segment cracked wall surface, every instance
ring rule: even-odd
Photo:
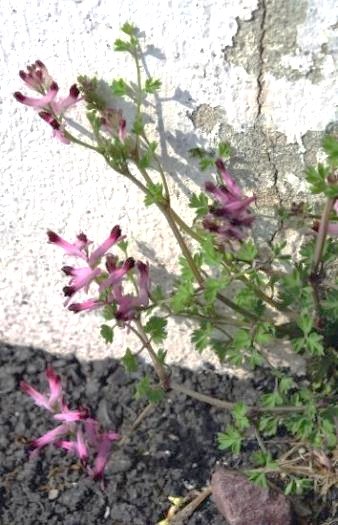
[[[302,173],[305,165],[317,159],[324,129],[335,122],[337,39],[337,8],[334,0],[212,0],[208,1],[174,0],[167,2],[131,0],[32,0],[25,2],[8,0],[0,5],[3,28],[0,57],[2,130],[1,138],[2,166],[2,188],[0,200],[0,226],[3,248],[0,255],[1,272],[0,337],[11,343],[36,345],[55,352],[73,351],[85,358],[120,355],[130,338],[126,333],[117,334],[113,349],[105,347],[97,334],[98,316],[72,316],[62,307],[64,280],[59,271],[64,261],[61,253],[46,244],[46,229],[51,228],[70,239],[80,230],[86,231],[91,239],[100,241],[114,224],[119,223],[129,239],[133,256],[150,260],[153,280],[160,279],[167,287],[172,282],[179,252],[165,221],[154,208],[144,209],[142,195],[122,177],[111,173],[93,153],[61,144],[51,139],[51,133],[32,111],[14,102],[12,93],[23,88],[17,72],[38,58],[45,62],[64,93],[80,73],[96,74],[108,83],[115,77],[136,78],[131,61],[123,55],[112,54],[112,43],[119,35],[118,29],[126,19],[135,22],[142,32],[142,44],[145,50],[144,65],[147,72],[163,80],[162,92],[147,109],[153,135],[160,131],[160,144],[176,208],[189,221],[188,198],[192,191],[198,191],[206,178],[189,159],[188,150],[198,144],[211,148],[220,140],[228,140],[233,148],[230,167],[238,181],[257,194],[257,206],[267,219],[257,234],[269,241],[278,231],[279,223],[274,213],[276,203],[302,200],[306,194]],[[188,332],[185,324],[174,324],[169,345],[171,360],[197,365],[201,358],[191,356]],[[127,121],[130,107],[125,104]]]

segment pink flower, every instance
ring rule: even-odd
[[[216,165],[223,179],[224,185],[217,186],[212,182],[206,182],[205,187],[206,191],[212,195],[216,202],[209,208],[209,213],[203,218],[203,226],[208,230],[215,233],[219,244],[223,245],[234,239],[239,241],[243,240],[246,234],[246,229],[252,225],[254,217],[249,209],[250,204],[255,201],[255,196],[247,197],[243,196],[239,187],[226,169],[222,160],[218,159]]]
[[[63,423],[31,442],[30,449],[33,456],[42,448],[51,444],[64,449],[78,456],[83,465],[86,466],[87,473],[95,479],[102,479],[104,472],[112,451],[112,443],[121,438],[118,433],[111,431],[103,431],[99,422],[90,417],[88,409],[81,407],[76,410],[70,410],[67,404],[64,402],[62,394],[61,381],[51,368],[47,368],[46,375],[49,383],[50,391],[49,397],[41,394],[31,386],[24,382],[21,383],[21,387],[24,392],[33,398],[36,404],[54,412],[53,418]],[[87,463],[92,455],[91,466]]]
[[[123,323],[134,319],[136,315],[137,309],[143,306],[146,307],[149,303],[149,288],[150,284],[149,277],[149,266],[138,260],[137,265],[139,273],[139,293],[136,297],[130,294],[123,295],[121,286],[114,287],[111,295],[118,306],[116,314],[116,318]]]
[[[39,111],[39,116],[44,120],[52,127],[53,131],[53,136],[65,144],[70,144],[70,140],[66,137],[65,133],[65,128],[59,123],[57,119],[53,117],[53,115],[45,111],[41,111],[40,113]]]
[[[26,84],[30,88],[39,93],[40,98],[35,98],[24,95],[20,92],[15,92],[14,96],[17,101],[23,104],[41,110],[38,115],[53,128],[53,136],[65,144],[69,144],[70,140],[67,136],[63,122],[63,116],[66,110],[67,110],[81,100],[79,97],[80,92],[75,84],[71,86],[68,96],[55,100],[59,90],[58,84],[51,78],[46,67],[41,61],[37,60],[33,65],[27,67],[27,72],[21,71],[19,73],[20,77]]]
[[[112,443],[120,439],[120,435],[116,433],[112,432],[107,432],[100,435],[97,441],[97,453],[94,464],[94,468],[89,470],[89,474],[95,479],[102,479],[103,475],[105,469],[111,454]]]
[[[87,464],[89,453],[90,452],[84,437],[81,429],[79,429],[76,435],[76,439],[72,441],[70,440],[59,440],[55,442],[56,446],[64,449],[78,456],[80,460],[84,465]]]
[[[39,449],[50,444],[52,444],[63,436],[67,434],[69,431],[69,425],[67,424],[62,424],[40,437],[36,439],[31,442],[31,447],[35,449]]]
[[[44,89],[48,89],[53,81],[52,77],[50,76],[46,67],[40,60],[36,60],[34,64],[27,66],[27,72],[19,71],[19,75],[26,84],[29,87],[40,93]]]
[[[89,414],[89,413],[88,409],[84,408],[74,411],[70,411],[67,406],[68,405],[64,405],[61,413],[58,413],[53,416],[55,420],[70,422],[79,421],[87,418]]]
[[[93,282],[101,273],[101,269],[97,268],[93,270],[89,267],[78,268],[74,268],[69,266],[65,266],[61,269],[65,274],[72,277],[70,280],[70,285],[63,288],[65,296],[70,298],[78,291],[84,287],[87,293],[91,282]]]
[[[116,225],[111,231],[106,240],[90,253],[88,247],[90,243],[85,234],[79,234],[75,243],[69,243],[54,232],[47,230],[49,242],[62,248],[68,255],[84,259],[88,266],[82,267],[65,266],[61,269],[70,279],[69,284],[62,289],[67,299],[65,303],[69,310],[78,313],[84,311],[90,311],[101,308],[112,303],[117,306],[116,317],[122,324],[136,317],[138,308],[148,306],[149,300],[149,266],[140,261],[136,263],[139,275],[138,292],[136,296],[129,294],[124,294],[122,282],[125,277],[135,266],[135,260],[130,257],[121,264],[116,256],[106,252],[123,238],[120,227]],[[70,302],[76,293],[83,289],[88,294],[90,284],[97,284],[99,297],[92,297],[81,302]],[[98,266],[105,255],[105,270]]]
[[[14,95],[15,99],[19,102],[26,105],[37,108],[44,108],[50,104],[55,97],[59,89],[57,83],[53,82],[45,95],[38,99],[29,97],[23,95],[19,92],[15,92]]]
[[[62,248],[68,255],[72,255],[87,260],[87,257],[84,249],[89,242],[84,234],[80,234],[77,236],[78,242],[75,242],[72,244],[68,242],[63,239],[57,234],[50,230],[47,231],[48,238],[48,242],[56,245]],[[85,237],[86,241],[83,241]]]
[[[121,229],[117,224],[111,231],[109,236],[97,249],[93,251],[89,258],[88,262],[90,266],[95,265],[110,248],[119,240],[121,240]]]
[[[80,303],[72,303],[68,308],[69,310],[75,312],[73,313],[78,313],[82,311],[91,311],[102,307],[106,304],[102,301],[98,300],[94,298],[92,298]]]
[[[61,381],[59,376],[55,374],[54,370],[51,368],[47,368],[46,372],[46,376],[49,384],[49,395],[42,394],[35,389],[30,385],[24,381],[21,381],[20,388],[28,395],[33,398],[36,405],[41,406],[45,408],[50,411],[54,411],[55,407],[60,407],[62,403],[62,399],[63,395]]]
[[[101,282],[99,289],[100,293],[101,292],[107,288],[110,287],[114,286],[119,283],[122,279],[128,272],[130,270],[134,267],[135,263],[134,259],[130,257],[124,262],[122,266],[111,271],[109,276],[108,277],[108,278]]]

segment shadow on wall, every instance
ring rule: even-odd
[[[80,405],[87,406],[94,417],[98,418],[106,429],[117,431],[124,436],[148,402],[143,399],[134,399],[135,384],[146,375],[155,382],[151,368],[140,361],[138,371],[129,375],[119,362],[113,359],[81,363],[74,355],[60,356],[50,355],[39,349],[2,343],[0,347],[0,418],[2,431],[0,437],[0,463],[1,467],[0,512],[3,525],[22,525],[23,511],[27,525],[52,523],[69,525],[106,524],[109,515],[114,525],[134,525],[155,524],[169,507],[168,497],[185,495],[193,489],[200,489],[206,485],[218,460],[225,460],[230,467],[241,467],[247,463],[250,454],[256,447],[253,439],[238,457],[219,451],[216,444],[216,433],[225,429],[230,420],[228,413],[178,394],[171,392],[165,401],[161,401],[143,421],[120,451],[116,446],[106,471],[107,488],[103,492],[98,484],[85,476],[75,458],[52,446],[46,447],[37,458],[28,461],[24,445],[57,426],[47,411],[34,405],[33,401],[18,388],[22,378],[41,392],[46,391],[45,368],[51,365],[61,377],[67,401],[72,409]],[[212,367],[192,372],[184,368],[172,367],[172,376],[174,381],[193,389],[229,400],[243,399],[252,404],[256,398],[255,384],[250,380],[239,380],[215,373]],[[221,525],[224,521],[218,515],[212,501],[207,501],[188,523]],[[260,381],[264,388],[264,372]]]

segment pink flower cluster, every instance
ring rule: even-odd
[[[83,466],[85,467],[88,474],[95,479],[102,479],[104,471],[112,451],[112,443],[120,439],[120,434],[110,431],[103,431],[99,422],[95,419],[91,418],[87,409],[82,407],[74,411],[70,410],[68,406],[65,402],[60,377],[56,374],[52,368],[47,368],[46,375],[49,386],[49,394],[43,394],[24,381],[21,381],[20,386],[24,393],[32,397],[36,405],[44,408],[53,414],[53,418],[61,424],[45,434],[31,442],[31,446],[33,453],[50,444],[52,444],[78,456]],[[94,454],[94,460],[89,464],[90,454]]]
[[[21,78],[29,88],[40,94],[40,98],[34,98],[26,96],[19,92],[14,93],[14,96],[17,101],[28,106],[30,106],[40,110],[38,114],[44,120],[53,128],[53,136],[65,144],[69,144],[70,142],[65,133],[64,125],[62,123],[64,112],[79,101],[79,91],[76,84],[72,85],[69,91],[69,95],[64,98],[56,99],[59,89],[58,84],[53,80],[44,64],[39,59],[33,64],[27,66],[27,72],[20,70],[19,74]]]
[[[60,247],[69,255],[83,260],[87,265],[82,267],[64,266],[62,269],[65,274],[70,277],[69,285],[63,288],[64,294],[67,298],[65,304],[74,313],[102,308],[106,305],[116,305],[116,319],[122,324],[135,318],[138,308],[148,306],[149,300],[149,270],[148,265],[140,261],[135,262],[138,272],[138,292],[137,296],[130,294],[124,294],[122,281],[135,266],[134,258],[128,258],[120,265],[117,257],[107,252],[117,242],[122,239],[120,226],[116,225],[111,231],[107,239],[93,251],[89,251],[90,242],[84,233],[79,234],[74,243],[69,243],[52,231],[47,231],[49,242]],[[98,295],[79,303],[73,301],[75,295],[82,289],[87,293],[92,282],[98,286]],[[105,270],[98,266],[105,255]]]
[[[243,196],[242,192],[227,170],[222,160],[218,159],[216,162],[216,166],[223,180],[224,184],[218,186],[212,182],[208,182],[204,185],[206,190],[215,199],[215,203],[209,208],[209,212],[205,217],[203,221],[203,226],[208,230],[216,234],[218,242],[222,245],[234,239],[240,241],[244,239],[246,233],[245,229],[251,227],[254,217],[249,209],[250,204],[255,200],[255,196],[249,197]]]

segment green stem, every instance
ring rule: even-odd
[[[159,360],[154,349],[153,348],[150,341],[147,336],[140,321],[141,320],[136,320],[137,330],[130,324],[129,326],[133,333],[135,333],[147,350],[153,363],[156,372],[160,380],[162,388],[165,390],[169,390],[170,386],[170,382],[169,377],[163,365]]]
[[[327,233],[328,224],[330,216],[331,211],[336,200],[332,198],[328,198],[324,207],[321,219],[318,233],[315,248],[313,264],[313,275],[317,275],[323,252]]]
[[[66,138],[72,142],[82,146],[88,149],[96,151],[98,153],[102,154],[101,150],[97,147],[91,145],[87,143],[82,141],[79,139],[75,137],[67,131],[66,130],[64,134]]]

